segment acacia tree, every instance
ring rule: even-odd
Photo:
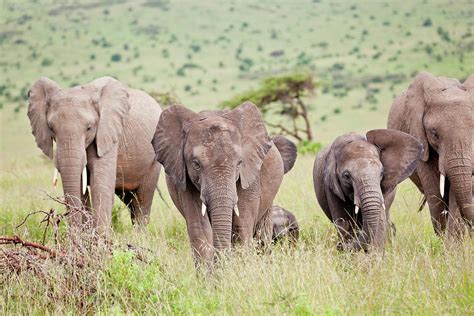
[[[277,129],[279,133],[285,135],[293,137],[299,141],[309,141],[313,140],[313,135],[309,115],[309,104],[303,102],[305,98],[313,95],[316,87],[313,74],[305,72],[298,72],[280,76],[269,77],[263,80],[258,88],[250,90],[238,95],[231,99],[224,102],[220,105],[223,108],[234,108],[243,102],[250,101],[254,103],[261,111],[266,124],[270,127]]]

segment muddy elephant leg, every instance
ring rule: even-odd
[[[111,216],[115,193],[116,172],[117,156],[117,145],[115,145],[107,154],[100,158],[97,157],[95,146],[88,146],[88,167],[90,164],[90,183],[92,206],[94,214],[94,221],[98,231],[100,234],[109,235],[111,228]]]
[[[150,212],[154,194],[158,180],[161,167],[160,163],[154,162],[143,179],[139,186],[136,190],[130,205],[132,223],[137,226],[145,227],[149,223]]]
[[[237,216],[234,211],[232,222],[233,220],[233,226],[232,228],[233,234],[232,238],[234,242],[249,243],[253,239],[256,226],[257,219],[260,201],[260,193],[257,184],[253,184],[248,189],[244,190],[238,185],[238,195],[239,199],[238,204],[239,212],[239,216]]]
[[[448,235],[455,238],[455,239],[459,239],[463,236],[465,228],[464,222],[461,215],[459,207],[456,201],[455,195],[451,187],[449,191],[449,209],[447,223],[447,231]]]
[[[391,221],[390,214],[389,210],[392,204],[396,194],[396,187],[394,190],[384,197],[384,203],[385,207],[386,217],[388,228],[387,240],[389,243],[394,236],[395,238],[396,230],[394,223]]]
[[[335,225],[340,239],[340,243],[338,244],[338,248],[340,248],[356,239],[356,232],[358,228],[357,218],[352,218],[346,209],[348,206],[341,201],[337,199],[328,199],[328,205],[330,212],[331,220]]]
[[[201,208],[202,203],[200,199],[199,192],[193,188],[189,188],[185,191],[181,191],[177,189],[170,178],[166,175],[166,180],[169,193],[174,203],[186,221],[187,229],[195,264],[198,268],[203,266],[207,267],[208,271],[212,271],[214,263],[214,257],[213,234],[209,219],[209,216],[207,212],[202,217]]]
[[[82,224],[88,226],[93,223],[91,223],[91,210],[92,212],[91,206],[90,185],[90,173],[88,170],[88,177],[89,181],[88,186],[89,186],[85,193],[86,194],[82,194],[81,199],[82,205],[84,206],[85,210],[82,216]]]
[[[423,192],[426,198],[429,207],[431,218],[435,233],[438,235],[443,235],[446,229],[448,217],[447,206],[441,195],[439,187],[439,182],[440,174],[438,170],[437,162],[420,162],[417,171],[418,176],[423,189]]]

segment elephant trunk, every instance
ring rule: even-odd
[[[82,190],[83,182],[82,184],[83,171],[86,164],[85,151],[78,150],[72,146],[63,146],[58,143],[57,156],[57,161],[58,167],[61,177],[65,199],[67,206],[71,223],[74,226],[80,225],[82,220],[82,203],[81,199],[82,195]]]
[[[219,252],[230,249],[231,245],[232,219],[234,208],[237,202],[236,186],[232,176],[225,177],[220,181],[216,181],[217,176],[212,176],[208,178],[214,180],[204,186],[201,198],[205,204],[209,213],[210,222],[213,232],[213,247]]]
[[[362,238],[362,247],[367,250],[368,246],[372,246],[376,248],[382,248],[384,245],[386,234],[386,215],[383,196],[379,185],[374,184],[367,186],[368,185],[362,186],[359,194],[360,206],[362,214],[363,224],[364,238]]]
[[[218,252],[230,249],[231,245],[232,218],[233,206],[233,199],[227,198],[220,198],[219,201],[214,201],[210,203],[209,211],[210,213],[210,218],[213,231],[213,241],[214,247]]]
[[[473,227],[474,223],[474,207],[472,199],[472,158],[467,155],[457,155],[454,157],[447,158],[446,170],[446,174],[448,178],[458,206],[463,219],[467,222],[470,227]]]

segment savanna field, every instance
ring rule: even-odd
[[[305,98],[315,141],[325,146],[340,134],[352,131],[363,133],[371,129],[386,127],[386,118],[394,97],[405,89],[420,70],[463,80],[474,72],[474,4],[470,1],[200,1],[4,1],[0,4],[0,72],[0,235],[17,235],[27,240],[43,242],[42,214],[31,215],[22,226],[17,227],[28,214],[38,210],[63,212],[65,208],[48,197],[62,195],[61,185],[55,190],[52,185],[53,164],[36,146],[26,113],[28,88],[41,76],[47,76],[64,87],[75,86],[106,75],[115,77],[132,87],[156,94],[168,93],[193,110],[211,109],[259,84],[264,78],[301,70],[313,73],[317,92]],[[150,222],[145,232],[137,232],[132,226],[128,209],[117,198],[113,210],[113,241],[109,251],[91,248],[92,265],[82,269],[53,260],[43,261],[39,273],[27,270],[16,273],[0,270],[0,314],[70,314],[74,313],[129,314],[292,314],[301,315],[324,314],[443,314],[474,315],[474,241],[470,239],[458,244],[446,243],[434,234],[427,207],[418,213],[421,195],[409,180],[397,187],[397,196],[390,212],[398,232],[382,254],[343,253],[336,250],[337,233],[317,204],[311,176],[315,153],[301,151],[294,167],[285,177],[274,203],[294,212],[301,225],[300,240],[296,247],[275,246],[270,254],[260,255],[253,249],[239,247],[221,262],[211,277],[196,273],[184,221],[168,195],[163,171],[158,182],[164,201],[155,193]],[[55,245],[51,228],[46,235],[46,245]],[[60,226],[60,239],[66,237],[65,223]]]

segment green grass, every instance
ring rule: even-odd
[[[46,75],[65,86],[86,82],[103,75],[112,75],[134,87],[150,91],[174,90],[184,104],[196,110],[215,107],[221,102],[257,84],[265,76],[299,68],[313,71],[319,84],[312,117],[315,140],[326,144],[343,132],[383,128],[393,96],[407,87],[415,71],[426,70],[441,75],[463,78],[474,72],[472,7],[461,1],[322,1],[239,1],[231,2],[153,1],[161,6],[144,6],[140,3],[123,1],[97,2],[73,2],[39,1],[35,3],[7,1],[0,7],[2,26],[0,33],[0,68],[2,75],[0,86],[0,234],[18,234],[27,239],[40,241],[43,233],[39,215],[31,217],[23,227],[15,228],[30,211],[62,207],[47,199],[44,190],[56,196],[62,193],[51,188],[52,164],[35,145],[25,110],[25,91],[39,76]],[[293,170],[286,176],[275,202],[295,213],[302,229],[300,243],[293,251],[277,247],[268,255],[257,255],[253,249],[238,249],[220,265],[213,277],[205,278],[195,272],[183,218],[174,207],[169,208],[155,196],[151,221],[146,232],[133,231],[127,209],[118,201],[114,208],[113,253],[76,275],[55,262],[46,263],[50,274],[48,283],[26,272],[11,276],[0,274],[0,310],[2,314],[99,312],[105,314],[144,313],[191,314],[434,314],[474,314],[474,244],[471,239],[460,245],[448,245],[434,235],[427,210],[415,212],[421,196],[410,182],[401,184],[391,212],[398,233],[383,256],[337,253],[335,231],[317,204],[310,175],[314,156],[300,156]],[[138,260],[126,248],[127,243],[147,248],[148,264]],[[172,205],[162,176],[159,183],[168,204]],[[368,89],[379,89],[373,102],[366,97]],[[443,40],[436,30],[448,30],[450,42]],[[428,27],[421,26],[428,17],[433,23]],[[272,57],[271,52],[284,50],[281,56]]]

